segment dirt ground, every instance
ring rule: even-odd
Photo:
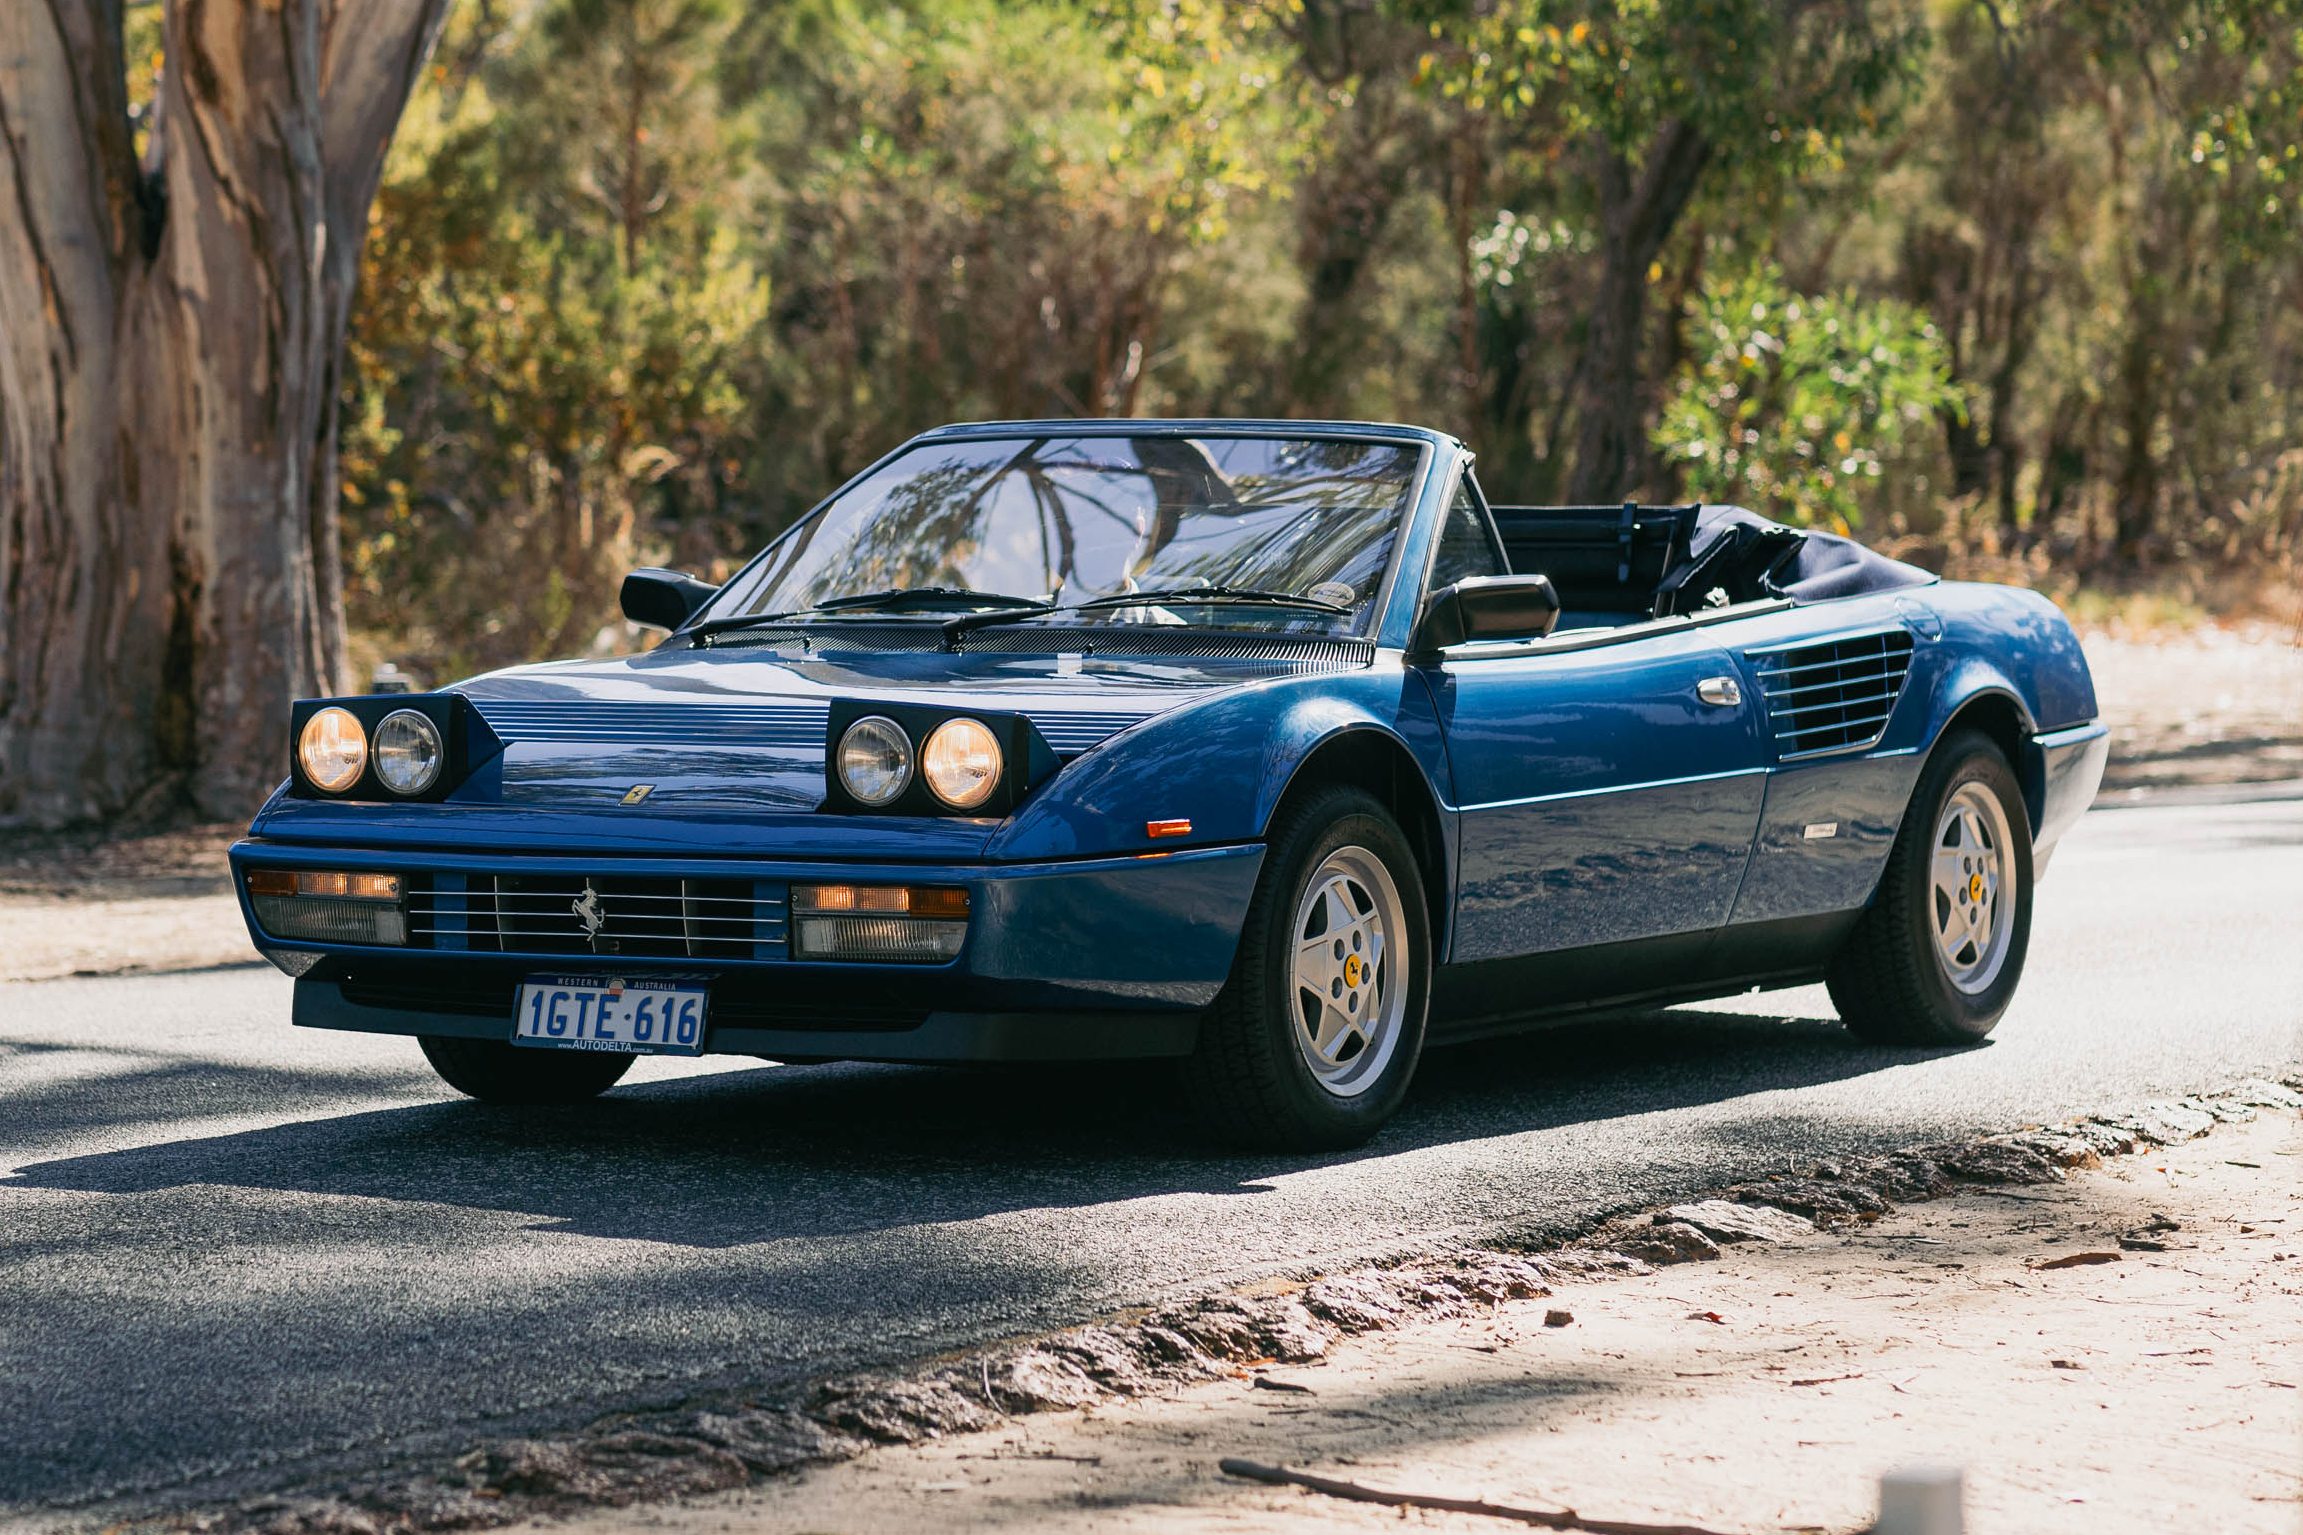
[[[1485,1317],[1422,1323],[1341,1343],[1312,1365],[1270,1365],[1162,1398],[1024,1418],[990,1431],[884,1450],[717,1498],[520,1528],[696,1535],[894,1531],[1319,1531],[1413,1527],[1473,1531],[1512,1527],[1491,1518],[1374,1507],[1225,1477],[1217,1461],[1234,1456],[1377,1487],[1731,1531],[1858,1531],[1873,1517],[1877,1476],[1898,1466],[1962,1466],[1973,1535],[2194,1531],[2296,1535],[2303,1527],[2303,1143],[2293,1113],[2272,1113],[2044,1186],[1973,1188],[1841,1233],[1729,1245],[1719,1259],[1563,1286],[1548,1298],[1501,1302]]]
[[[2145,641],[2094,633],[2084,641],[2104,717],[2112,729],[2112,751],[2100,804],[2135,802],[2172,788],[2303,779],[2303,635],[2279,633],[2260,626],[2241,628],[2202,626],[2189,632]]]
[[[171,970],[256,961],[232,891],[224,852],[243,828],[225,823],[108,840],[85,834],[0,833],[0,981],[43,979],[69,975]]]
[[[255,961],[229,886],[223,853],[241,828],[218,824],[108,841],[84,835],[0,833],[0,981],[201,967]],[[2303,779],[2303,647],[2290,635],[2257,625],[2243,628],[2204,626],[2184,634],[2137,639],[2097,632],[2085,641],[2106,718],[2113,730],[2113,754],[2100,804],[2134,803],[2174,789]]]

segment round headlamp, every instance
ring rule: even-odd
[[[971,809],[984,803],[998,786],[1003,764],[1002,752],[993,731],[975,719],[962,717],[945,721],[929,735],[921,752],[922,775],[937,797],[955,809]]]
[[[363,727],[354,715],[340,707],[327,707],[311,715],[299,735],[298,760],[310,784],[326,793],[341,793],[351,788],[359,779],[368,759],[368,742]]]
[[[405,796],[421,795],[431,788],[440,777],[444,760],[444,746],[438,728],[426,714],[412,709],[402,709],[385,716],[376,729],[373,748],[376,776],[392,793]]]
[[[843,734],[836,749],[836,766],[840,784],[857,802],[874,807],[886,805],[899,797],[909,785],[913,771],[913,749],[907,734],[893,721],[881,716],[868,716],[853,722]]]

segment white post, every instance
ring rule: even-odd
[[[1879,1515],[1871,1535],[1964,1535],[1962,1471],[1946,1467],[1914,1467],[1891,1472],[1881,1479]]]

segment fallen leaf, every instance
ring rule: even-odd
[[[1697,1311],[1689,1313],[1688,1319],[1695,1320],[1704,1320],[1715,1324],[1724,1325],[1724,1317],[1715,1311]]]
[[[2031,1265],[2036,1270],[2049,1270],[2122,1261],[2122,1254],[2115,1251],[2090,1251],[2063,1255]]]

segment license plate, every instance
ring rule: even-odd
[[[520,1046],[629,1053],[701,1055],[705,1030],[706,984],[687,977],[626,979],[601,977],[540,975],[527,978],[519,989],[513,1044]]]

